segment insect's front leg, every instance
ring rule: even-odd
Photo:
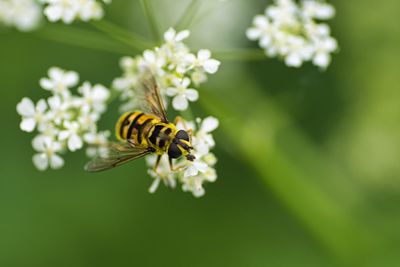
[[[158,172],[157,169],[159,165],[162,155],[158,155],[157,158],[156,162],[153,168],[153,170],[160,178],[164,178],[163,175]]]
[[[174,168],[173,159],[169,157],[169,162],[170,170],[173,172],[181,171],[183,168],[183,166],[175,166]]]

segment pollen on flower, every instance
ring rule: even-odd
[[[267,7],[264,15],[258,15],[254,17],[252,26],[246,32],[247,37],[251,40],[258,41],[260,47],[264,49],[265,53],[268,57],[279,57],[283,58],[286,65],[292,67],[300,67],[304,62],[309,61],[322,69],[326,69],[329,65],[331,61],[331,53],[335,52],[338,48],[337,41],[330,34],[330,29],[328,25],[323,23],[318,23],[318,21],[327,20],[333,18],[335,14],[335,10],[333,6],[325,2],[313,0],[301,0],[299,4],[292,0],[275,0],[273,4]]]
[[[52,67],[48,73],[49,77],[42,78],[39,83],[43,89],[52,93],[47,99],[40,99],[36,104],[30,99],[26,97],[21,100],[17,105],[17,112],[22,118],[20,126],[21,130],[28,132],[38,131],[33,140],[32,145],[37,154],[33,155],[33,163],[40,171],[49,168],[57,169],[65,165],[61,155],[68,151],[75,151],[80,149],[86,144],[88,147],[87,154],[91,156],[102,152],[109,136],[108,132],[98,132],[97,127],[97,123],[101,116],[106,111],[106,102],[111,94],[106,87],[98,84],[92,85],[88,82],[84,82],[78,89],[78,94],[74,94],[71,88],[76,86],[79,81],[79,77],[77,73],[73,71],[67,71],[57,67]]]

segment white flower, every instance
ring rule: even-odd
[[[189,37],[190,33],[190,31],[188,30],[184,30],[177,33],[174,28],[169,28],[164,34],[164,39],[166,43],[174,45],[176,43],[182,42],[185,39]]]
[[[57,94],[68,97],[69,93],[68,89],[72,87],[76,86],[79,80],[79,77],[77,73],[73,71],[65,71],[57,67],[51,67],[48,72],[49,78],[41,78],[40,83],[41,87],[46,90],[51,91],[55,94]]]
[[[92,19],[99,19],[103,17],[104,13],[102,6],[96,1],[92,0],[80,0],[81,4],[81,5],[78,12],[80,18],[84,21],[88,21]]]
[[[44,0],[43,3],[47,3],[49,5],[44,9],[44,13],[49,20],[49,21],[54,22],[61,20],[65,23],[69,24],[70,23],[74,20],[78,13],[79,9],[79,2],[75,0],[66,0],[68,1],[62,0]]]
[[[33,144],[34,148],[41,153],[35,155],[33,159],[35,165],[38,169],[42,170],[46,169],[49,165],[53,168],[60,168],[63,164],[63,159],[56,154],[62,154],[68,151],[75,151],[81,149],[85,143],[89,146],[86,154],[93,155],[104,152],[107,142],[108,132],[98,132],[97,122],[106,109],[106,101],[109,99],[110,93],[108,89],[100,84],[92,85],[88,82],[84,82],[78,89],[79,95],[72,94],[70,89],[78,84],[78,74],[73,71],[67,71],[53,66],[49,71],[50,78],[42,78],[39,83],[52,94],[46,99],[39,100],[36,107],[30,98],[24,98],[21,102],[17,104],[17,111],[22,117],[22,121],[20,126],[22,130],[32,132],[36,128],[39,133],[39,137],[35,138]]]
[[[50,109],[49,110],[47,114],[50,120],[51,119],[55,125],[61,125],[64,120],[69,120],[72,116],[72,115],[69,111],[70,108],[72,104],[71,98],[67,98],[63,100],[59,95],[55,95],[53,96],[48,98],[47,101]],[[69,90],[68,93],[69,95]]]
[[[258,40],[260,47],[264,49],[267,56],[283,58],[287,66],[294,67],[300,67],[305,61],[311,61],[316,65],[324,69],[329,65],[331,56],[330,54],[337,50],[337,44],[335,39],[330,36],[330,30],[328,25],[320,23],[314,20],[324,20],[332,18],[335,12],[333,6],[314,0],[303,0],[298,4],[292,0],[275,0],[273,5],[266,8],[264,15],[258,15],[253,18],[253,26],[246,30],[246,35],[251,40]]]
[[[87,149],[86,153],[88,157],[94,157],[97,155],[105,155],[108,151],[107,145],[108,143],[108,137],[110,136],[110,132],[108,131],[104,131],[102,132],[97,132],[99,133],[93,132],[89,132],[85,134],[84,134],[83,138],[86,143],[90,145]]]
[[[202,50],[199,50],[196,58],[194,55],[190,54],[187,58],[191,64],[195,67],[200,67],[204,69],[207,73],[213,74],[218,71],[218,70],[220,63],[219,61],[211,58],[211,54],[210,50],[204,49],[200,49]]]
[[[31,99],[24,97],[21,101],[17,106],[17,112],[22,116],[22,120],[20,124],[21,130],[28,132],[32,132],[38,124],[39,128],[43,128],[43,124],[46,120],[46,116],[45,112],[47,109],[47,105],[44,100],[40,100],[35,107]]]
[[[197,119],[197,123],[201,125],[199,129],[193,137],[193,144],[196,149],[196,153],[201,156],[207,155],[209,152],[209,150],[215,146],[215,142],[211,133],[213,131],[219,126],[219,120],[214,117],[209,116],[202,121],[199,119]]]
[[[88,82],[84,82],[82,86],[78,88],[78,92],[83,95],[82,96],[82,109],[86,111],[93,110],[100,113],[104,112],[106,108],[106,102],[110,95],[110,94],[109,90],[105,87],[101,85],[97,84],[93,86]]]
[[[323,20],[325,20],[333,18],[335,14],[335,10],[334,7],[326,3],[308,0],[303,0],[302,5],[304,14],[308,17]]]
[[[60,20],[67,24],[72,23],[75,19],[80,19],[84,21],[88,21],[94,19],[98,19],[102,18],[104,14],[103,9],[101,4],[95,0],[41,0],[46,6],[44,10],[44,13],[50,22],[55,22]],[[111,1],[103,1],[107,3]]]
[[[78,150],[78,149],[82,148],[83,144],[83,142],[80,136],[80,126],[78,122],[70,121],[64,121],[64,124],[65,130],[62,130],[59,134],[59,139],[62,141],[67,140],[67,145],[69,150],[74,151]]]
[[[154,193],[157,189],[159,185],[161,180],[164,182],[165,186],[173,188],[177,187],[176,186],[176,178],[174,174],[170,171],[170,167],[166,156],[163,156],[160,161],[160,162],[156,171],[152,168],[148,169],[148,174],[154,179],[150,187],[149,186],[149,191],[150,193]],[[155,164],[157,159],[157,155],[150,155],[146,157],[146,161],[149,166],[154,166]]]
[[[151,50],[146,50],[140,55],[134,58],[130,57],[123,57],[119,63],[123,71],[123,75],[114,79],[113,83],[113,87],[121,92],[120,98],[124,103],[120,107],[121,112],[135,109],[140,107],[137,102],[137,95],[135,91],[142,74],[142,69],[150,69],[156,77],[161,93],[162,97],[173,97],[172,103],[172,107],[177,110],[183,110],[188,108],[188,101],[196,101],[198,98],[198,92],[192,88],[188,89],[186,87],[193,83],[196,87],[207,80],[207,74],[213,74],[219,69],[220,61],[211,58],[211,52],[206,49],[200,49],[196,55],[190,52],[190,49],[182,42],[189,36],[190,32],[186,30],[177,33],[174,29],[170,28],[164,35],[165,43]],[[167,88],[174,88],[168,90]]]
[[[36,167],[40,170],[46,170],[49,166],[53,169],[59,169],[64,165],[64,161],[57,153],[61,151],[62,147],[61,143],[53,140],[49,137],[39,135],[33,139],[32,144],[33,147],[38,153],[33,156],[33,162]]]
[[[40,22],[41,18],[41,9],[39,4],[34,0],[2,0],[0,3],[0,22],[8,26],[12,26],[16,28],[21,31],[29,31],[33,30],[37,28]]]
[[[181,80],[177,78],[173,80],[173,83],[174,87],[171,87],[167,88],[166,93],[168,96],[173,97],[172,103],[173,107],[177,110],[186,110],[188,107],[188,101],[192,101],[193,102],[197,100],[198,98],[198,92],[194,89],[190,88],[186,88],[190,85],[190,79],[186,77],[182,79]]]

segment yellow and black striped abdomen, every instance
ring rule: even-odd
[[[116,125],[116,137],[120,140],[125,140],[129,139],[133,141],[134,144],[144,147],[148,147],[149,145],[147,142],[147,136],[149,131],[155,124],[160,123],[160,119],[156,116],[151,114],[146,114],[139,111],[133,112],[127,112],[120,117]]]

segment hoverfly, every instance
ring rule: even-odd
[[[125,112],[118,120],[115,129],[116,137],[121,142],[111,142],[108,146],[108,151],[103,155],[99,155],[91,161],[85,166],[85,170],[92,172],[104,171],[126,163],[152,153],[158,155],[154,170],[156,171],[162,155],[167,153],[171,170],[174,170],[172,160],[183,157],[192,162],[195,158],[191,153],[192,147],[190,140],[190,131],[179,130],[175,127],[180,118],[176,118],[174,124],[168,121],[163,101],[160,94],[157,83],[152,73],[147,68],[143,73],[142,77],[139,82],[138,93],[142,94],[141,102],[144,104],[141,111]]]

